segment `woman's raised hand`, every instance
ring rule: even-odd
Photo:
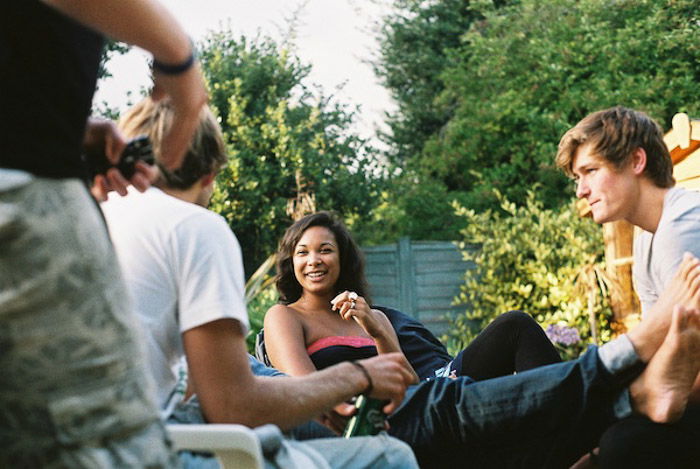
[[[375,342],[379,354],[397,353],[402,358],[404,366],[408,369],[411,375],[411,382],[418,382],[418,377],[402,351],[397,335],[391,323],[385,314],[381,311],[376,309],[372,309],[363,297],[359,296],[356,292],[348,291],[344,291],[335,297],[331,302],[332,306],[332,310],[337,311],[343,319],[347,320],[354,319]]]
[[[354,319],[365,331],[368,334],[373,338],[383,336],[385,332],[385,321],[376,315],[383,315],[381,311],[373,310],[363,297],[359,296],[356,292],[344,291],[335,297],[331,302],[332,310],[337,311],[342,318],[346,320]]]

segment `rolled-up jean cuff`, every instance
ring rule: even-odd
[[[608,372],[614,375],[618,375],[624,372],[639,366],[641,361],[632,343],[626,334],[599,347],[598,352],[599,359]]]

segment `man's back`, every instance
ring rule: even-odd
[[[679,188],[672,188],[667,193],[664,199],[663,211],[655,233],[643,231],[636,237],[634,248],[634,263],[633,270],[636,290],[641,300],[643,313],[647,312],[653,305],[669,283],[681,262],[684,252],[691,252],[696,256],[700,256],[700,193]]]
[[[244,281],[240,247],[234,235],[221,217],[197,205],[177,199],[153,187],[143,194],[133,191],[126,197],[111,197],[102,207],[136,313],[144,328],[148,350],[150,371],[156,380],[159,405],[167,416],[181,394],[173,394],[177,381],[175,368],[183,355],[181,333],[202,324],[223,318],[234,318],[247,328],[247,318],[244,300]]]

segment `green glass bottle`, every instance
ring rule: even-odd
[[[368,436],[375,435],[384,430],[386,417],[382,409],[386,403],[382,400],[369,398],[361,394],[356,400],[355,405],[357,411],[349,421],[343,434],[345,438],[356,436]]]

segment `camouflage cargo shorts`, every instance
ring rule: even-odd
[[[96,205],[80,181],[32,178],[27,174],[0,169],[0,467],[172,467],[176,460],[169,449],[153,396],[152,387],[144,372],[142,347],[104,224]]]

